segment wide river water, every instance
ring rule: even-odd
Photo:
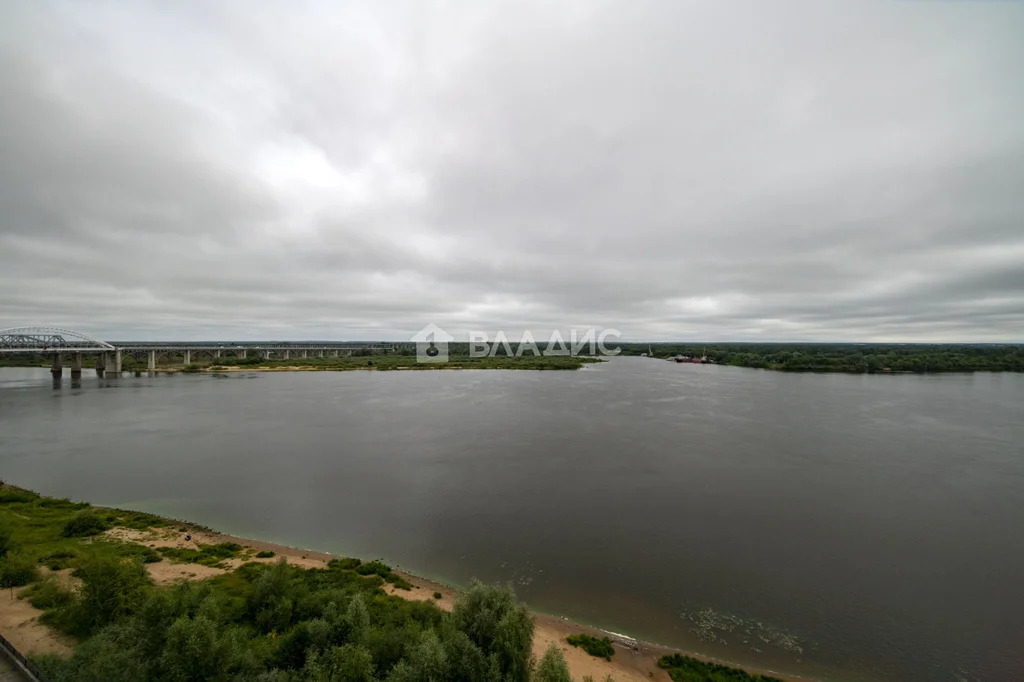
[[[726,367],[684,365],[643,358],[618,358],[577,371],[442,371],[247,373],[99,379],[88,369],[80,384],[52,383],[47,369],[0,369],[0,478],[43,493],[145,510],[201,522],[224,532],[365,558],[380,558],[422,575],[460,584],[472,578],[510,582],[530,606],[633,636],[778,670],[837,680],[1023,680],[1024,672],[1024,376],[1010,374],[862,376],[782,373]]]

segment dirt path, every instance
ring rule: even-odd
[[[19,590],[14,590],[14,594],[8,589],[0,593],[0,631],[18,651],[25,655],[45,653],[68,654],[74,649],[74,641],[67,637],[38,622],[38,618],[41,612],[19,596]]]

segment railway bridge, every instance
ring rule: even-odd
[[[51,371],[56,378],[62,376],[65,358],[70,362],[71,377],[81,377],[83,356],[96,356],[96,371],[101,376],[119,376],[122,372],[122,361],[126,356],[147,361],[147,371],[155,372],[158,360],[164,357],[181,357],[185,366],[201,358],[247,358],[252,354],[265,359],[279,359],[345,356],[359,350],[393,352],[397,345],[389,343],[335,342],[262,342],[250,343],[220,342],[196,343],[174,342],[106,342],[76,331],[54,327],[19,327],[0,330],[0,354],[43,354],[52,358]]]

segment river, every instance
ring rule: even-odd
[[[645,358],[617,358],[576,371],[353,371],[98,378],[90,370],[74,387],[67,376],[54,386],[46,369],[0,368],[0,478],[40,492],[190,519],[233,534],[366,558],[381,558],[417,574],[459,584],[468,580],[509,581],[530,606],[641,638],[748,664],[835,680],[1024,680],[1024,376],[1009,374],[895,375],[792,374],[728,367],[683,365]]]

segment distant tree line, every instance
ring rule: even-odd
[[[774,343],[659,343],[655,344],[621,344],[622,355],[640,355],[651,351],[655,357],[668,359],[679,355],[700,357],[706,355],[709,360],[719,364],[787,371],[870,373],[903,372],[921,372],[1024,371],[1024,345],[1002,344],[808,344]]]

